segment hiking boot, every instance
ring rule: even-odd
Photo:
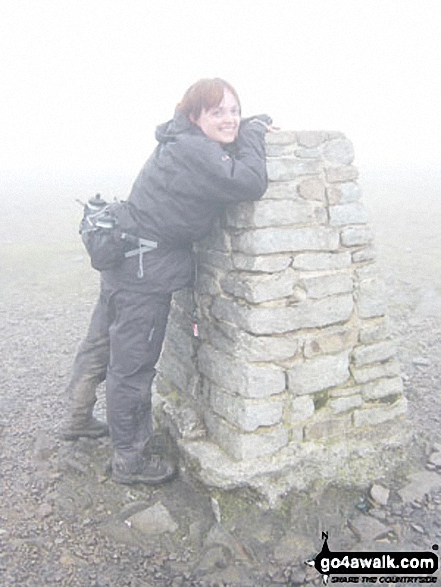
[[[81,437],[85,437],[94,439],[109,435],[109,429],[107,424],[92,417],[91,419],[81,424],[73,423],[68,423],[62,426],[59,432],[60,437],[65,440],[76,440]]]
[[[167,458],[157,454],[151,454],[144,458],[141,467],[135,471],[128,470],[122,462],[112,462],[112,480],[117,483],[130,485],[131,484],[140,483],[148,485],[159,485],[173,480],[177,475],[177,465]]]

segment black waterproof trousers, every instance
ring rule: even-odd
[[[115,455],[123,458],[128,469],[137,470],[142,451],[152,435],[152,412],[151,389],[156,372],[155,367],[161,352],[171,301],[171,294],[147,294],[129,290],[112,288],[102,282],[100,296],[92,316],[88,332],[75,358],[71,382],[68,387],[71,420],[84,421],[91,417],[96,398],[96,386],[106,378],[107,419]]]

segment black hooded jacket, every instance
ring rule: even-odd
[[[194,124],[183,114],[177,113],[173,119],[157,127],[156,138],[159,144],[140,172],[133,186],[129,197],[118,212],[119,223],[123,231],[160,243],[157,249],[143,255],[143,277],[138,277],[139,256],[127,258],[118,268],[102,272],[102,279],[111,285],[153,293],[170,293],[192,284],[193,272],[192,244],[208,235],[216,218],[226,205],[245,200],[257,200],[265,193],[267,186],[265,154],[265,126],[261,122],[270,123],[270,118],[264,115],[241,120],[237,141],[225,145],[208,138],[198,126]]]

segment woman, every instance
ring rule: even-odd
[[[127,201],[117,211],[119,227],[126,232],[154,243],[154,247],[149,252],[129,255],[117,267],[101,272],[101,292],[87,335],[78,352],[68,390],[71,399],[68,419],[61,433],[66,440],[85,436],[94,438],[107,434],[107,426],[93,418],[93,408],[96,401],[96,386],[106,378],[107,417],[113,447],[112,479],[119,483],[137,483],[156,484],[171,480],[177,469],[166,457],[153,454],[151,447],[152,427],[151,388],[164,337],[172,293],[192,284],[194,277],[193,243],[209,234],[216,218],[226,205],[244,200],[257,200],[265,193],[267,185],[264,140],[265,132],[273,129],[270,118],[264,115],[241,120],[240,101],[234,88],[223,79],[201,79],[189,88],[178,105],[173,119],[157,128],[156,135],[158,145],[138,176]]]

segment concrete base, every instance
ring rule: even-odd
[[[365,428],[342,438],[318,442],[294,442],[271,456],[239,461],[235,461],[206,437],[195,413],[187,406],[175,406],[161,398],[156,411],[161,427],[167,429],[176,441],[180,455],[186,467],[195,478],[209,488],[229,491],[238,489],[252,491],[261,507],[273,509],[281,505],[284,497],[291,492],[311,491],[321,494],[329,485],[364,490],[376,481],[387,481],[405,476],[411,464],[411,454],[412,436],[408,421],[403,416],[370,429]],[[186,426],[191,421],[191,430]]]

